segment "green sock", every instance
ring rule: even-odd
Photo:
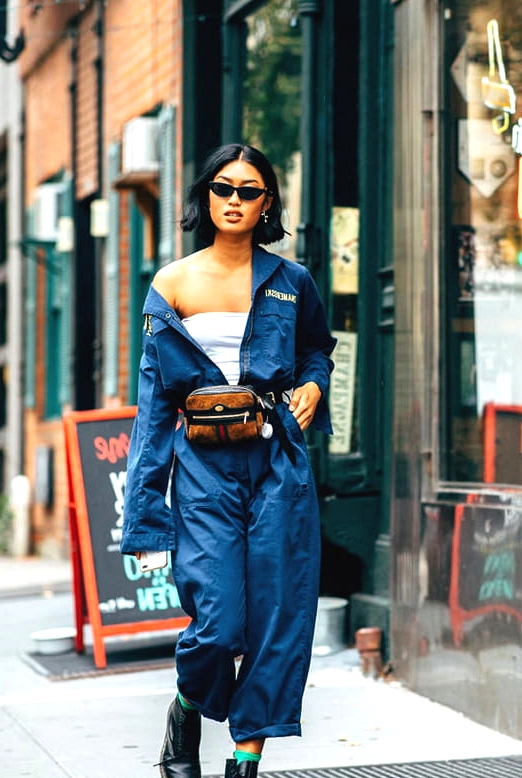
[[[238,750],[234,750],[234,757],[239,764],[244,761],[248,761],[259,762],[261,758],[261,754],[258,754],[246,751]]]
[[[188,710],[188,711],[196,709],[194,705],[193,705],[184,698],[178,690],[178,698],[181,705],[184,710]]]

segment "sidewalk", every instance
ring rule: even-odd
[[[72,601],[69,564],[38,559],[0,559],[0,608],[6,634],[0,646],[0,755],[3,775],[13,778],[23,774],[35,778],[108,778],[113,775],[124,775],[128,778],[157,778],[158,768],[153,766],[161,744],[166,711],[175,687],[175,673],[170,668],[53,683],[23,662],[20,655],[27,650],[29,633],[34,629],[72,624]],[[269,740],[262,761],[262,772],[344,767],[522,755],[522,742],[475,723],[452,710],[408,690],[399,683],[365,678],[360,671],[358,653],[353,648],[313,659],[303,704],[303,737]],[[201,757],[204,776],[222,774],[225,759],[231,756],[232,746],[226,725],[204,719]]]
[[[8,596],[31,596],[44,595],[49,592],[66,592],[71,590],[71,579],[72,573],[70,560],[61,560],[47,559],[35,556],[19,557],[0,556],[0,598]]]

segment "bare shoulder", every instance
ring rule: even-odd
[[[181,259],[173,261],[159,269],[156,273],[153,280],[152,285],[165,299],[173,308],[176,308],[180,289],[182,289],[187,281],[194,267],[197,263],[200,252],[197,252]]]

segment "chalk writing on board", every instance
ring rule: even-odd
[[[116,520],[113,526],[109,528],[110,538],[110,542],[106,549],[109,551],[119,551],[119,545],[121,540],[123,521],[124,499],[126,480],[126,471],[112,472],[109,472],[109,479],[111,487],[114,493],[114,509],[116,516]]]
[[[182,612],[170,565],[163,569],[142,573],[139,568],[139,563],[133,555],[122,555],[119,550],[122,530],[128,448],[133,418],[100,420],[82,423],[77,427],[95,572],[97,582],[99,609],[103,624],[112,624],[143,619],[163,619]]]
[[[515,572],[516,568],[514,551],[503,551],[503,552],[487,556],[484,564],[483,575],[483,579],[479,591],[478,598],[480,602],[486,602],[500,598],[504,598],[509,601],[514,599],[515,595]]]
[[[96,436],[93,442],[97,458],[102,461],[106,460],[113,464],[122,459],[126,459],[129,449],[130,440],[128,434],[122,433],[117,437],[112,436],[107,439],[102,436]]]
[[[103,638],[122,634],[171,629],[182,629],[191,621],[181,607],[170,567],[145,573],[140,572],[138,560],[132,555],[122,555],[119,550],[122,528],[128,449],[136,407],[71,412],[64,415],[67,469],[70,503],[69,510],[76,630],[75,647],[78,652],[85,651],[84,627],[87,622],[91,624],[94,660],[97,667],[104,667],[108,663]]]

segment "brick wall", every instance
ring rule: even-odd
[[[106,105],[105,140],[107,144],[121,138],[122,125],[130,119],[152,110],[162,102],[178,104],[180,100],[182,52],[181,33],[181,0],[121,0],[117,3],[108,3],[106,11],[106,42],[105,75]]]
[[[66,3],[51,2],[35,3],[16,3],[19,10],[19,28],[24,30],[26,45],[18,60],[19,71],[23,79],[27,79],[41,64],[58,43],[64,40],[64,33],[68,24],[85,4],[82,0],[67,0]],[[88,0],[89,4],[93,0]]]
[[[180,107],[182,75],[181,0],[115,0],[104,5],[103,77],[103,168],[106,188],[107,151],[110,144],[121,140],[123,124],[130,119],[155,110],[168,102]],[[45,6],[39,14],[24,21],[29,44],[21,62],[21,71],[25,79],[26,109],[26,204],[33,201],[35,186],[64,171],[72,173],[71,81],[74,70],[70,59],[75,40],[63,34],[72,14]],[[54,501],[50,509],[32,502],[32,549],[42,553],[66,555],[68,542],[66,466],[61,420],[44,420],[45,354],[45,267],[43,263],[38,271],[36,397],[36,407],[25,411],[26,472],[34,488],[36,451],[39,445],[53,446],[54,452]],[[86,2],[76,20],[77,38],[77,164],[76,197],[79,201],[98,193],[96,61],[99,43],[96,33],[97,4]],[[107,404],[126,404],[128,396],[129,364],[129,236],[128,229],[129,195],[123,190],[121,198],[119,357],[118,397],[107,399]],[[181,110],[178,110],[178,149],[180,145]],[[176,161],[178,173],[182,170],[181,154]]]
[[[70,113],[69,80],[69,42],[61,42],[31,74],[25,83],[26,137],[25,155],[26,175],[26,203],[30,204],[34,196],[34,188],[47,179],[64,169],[70,171],[71,165]]]
[[[79,200],[95,194],[98,188],[97,139],[98,109],[96,60],[98,53],[98,39],[95,33],[96,14],[94,7],[83,16],[78,29],[77,94],[77,109],[78,113],[77,132],[77,170],[76,195]]]

